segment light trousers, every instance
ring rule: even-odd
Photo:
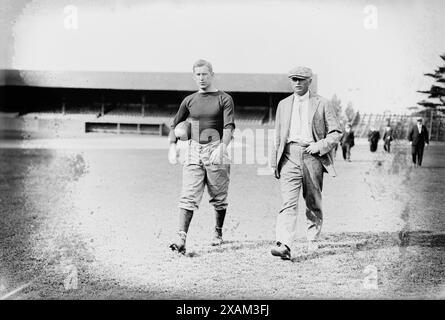
[[[276,239],[277,241],[290,247],[295,239],[297,227],[298,204],[301,188],[306,204],[306,210],[307,238],[311,241],[317,239],[320,233],[323,219],[322,204],[323,166],[318,156],[309,154],[304,152],[305,148],[295,143],[290,143],[286,146],[283,157],[280,174],[280,186],[282,198],[282,206],[277,218],[276,225]]]

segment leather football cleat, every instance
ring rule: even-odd
[[[273,256],[277,256],[284,260],[290,260],[291,258],[290,250],[287,246],[282,244],[279,242],[277,242],[277,245],[273,248],[271,249],[271,253]]]
[[[213,246],[217,246],[222,245],[223,241],[222,234],[222,229],[217,227],[216,226],[214,233],[213,240],[212,238],[211,245]]]
[[[169,246],[172,251],[176,251],[181,254],[185,254],[186,252],[186,246],[185,248],[186,242],[186,233],[181,231],[181,232],[178,233],[178,236],[176,240],[172,243]]]

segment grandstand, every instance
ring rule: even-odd
[[[8,114],[8,121],[2,121],[4,129],[14,130],[49,131],[56,129],[60,135],[61,123],[73,129],[72,135],[92,132],[113,133],[159,134],[164,135],[168,133],[168,128],[183,98],[197,89],[190,74],[182,73],[142,73],[120,72],[71,72],[12,70],[5,70],[4,75],[5,83],[0,88],[4,97],[0,106],[0,110],[4,115]],[[278,101],[290,94],[290,88],[286,76],[281,74],[217,74],[215,79],[217,87],[231,94],[234,99],[236,107],[235,111],[237,125],[271,125]],[[316,74],[311,89],[316,91]]]

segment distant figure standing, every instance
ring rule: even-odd
[[[350,155],[351,155],[350,150],[354,145],[354,133],[351,128],[351,124],[346,124],[345,128],[345,132],[342,137],[340,143],[342,147],[342,151],[344,160],[351,162]]]
[[[391,142],[393,139],[393,132],[392,128],[388,125],[385,129],[385,132],[383,137],[384,143],[384,150],[389,153],[390,153],[390,148]]]
[[[417,125],[413,126],[409,132],[408,139],[411,143],[412,159],[414,165],[421,166],[423,157],[424,146],[429,144],[429,135],[426,127],[422,124],[423,120],[420,116],[417,120]]]
[[[380,139],[380,134],[378,130],[377,130],[373,127],[371,127],[370,131],[368,134],[368,140],[370,144],[370,150],[371,152],[375,152],[377,150],[378,142]]]

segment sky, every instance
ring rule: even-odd
[[[285,73],[297,64],[311,67],[318,76],[318,93],[328,98],[335,94],[342,100],[344,108],[349,101],[360,111],[380,113],[389,110],[396,113],[407,112],[407,108],[415,105],[425,96],[415,91],[428,89],[434,81],[424,75],[443,63],[439,56],[445,53],[445,25],[442,21],[445,10],[445,0],[368,1],[338,0],[331,1],[283,0],[247,0],[243,1],[225,0],[143,0],[99,0],[93,1],[79,0],[61,1],[39,0],[0,0],[3,7],[0,22],[4,27],[0,34],[5,41],[0,56],[0,68],[41,70],[190,72],[192,63],[200,57],[212,62],[216,73]]]

